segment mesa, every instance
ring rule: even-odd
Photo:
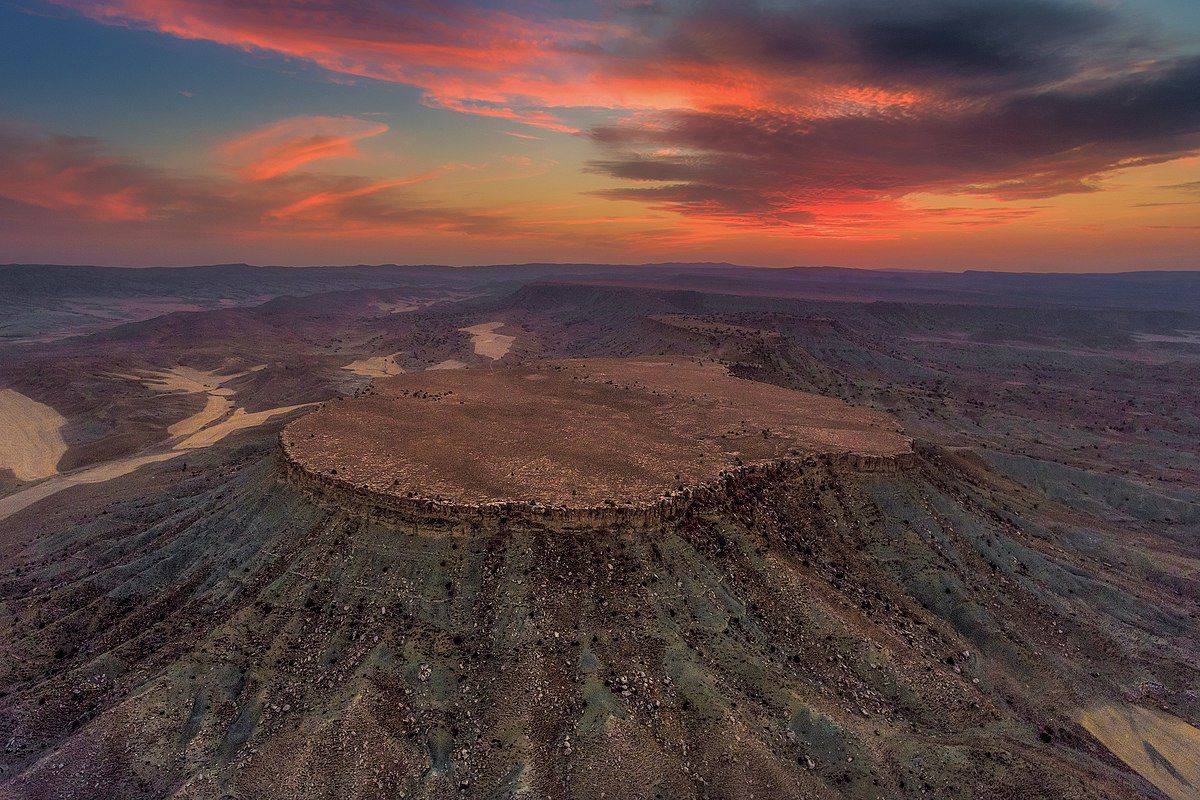
[[[311,488],[342,492],[339,502],[352,495],[380,509],[416,517],[538,516],[590,524],[616,519],[654,523],[678,513],[695,497],[749,475],[782,474],[819,460],[863,470],[898,470],[911,455],[911,443],[896,420],[879,411],[852,406],[837,399],[738,378],[719,363],[682,358],[553,360],[536,366],[474,370],[435,370],[380,379],[361,397],[330,403],[287,426],[280,437],[291,474]]]

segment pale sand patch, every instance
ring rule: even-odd
[[[202,428],[176,443],[171,450],[135,456],[104,463],[69,474],[55,476],[43,482],[0,499],[0,521],[38,501],[77,485],[99,483],[128,474],[147,464],[168,460],[194,450],[213,445],[237,431],[260,426],[273,417],[316,404],[306,403],[249,413],[240,408],[221,422]],[[189,423],[196,418],[192,417],[177,424]]]
[[[167,460],[183,454],[181,452],[169,451],[168,452],[137,456],[105,463],[71,474],[55,476],[43,482],[0,499],[0,521],[19,511],[43,499],[73,486],[103,482],[128,474],[146,464]]]
[[[291,412],[298,409],[313,405],[315,403],[305,403],[248,413],[242,408],[236,409],[229,417],[186,438],[175,445],[174,450],[185,450],[201,448],[213,445],[239,430],[260,426],[273,417]]]
[[[1200,730],[1178,718],[1160,711],[1133,706],[1105,705],[1085,711],[1080,718],[1081,724],[1114,754],[1173,800],[1200,800]]]
[[[1165,343],[1196,344],[1200,344],[1200,331],[1194,331],[1179,329],[1176,332],[1181,335],[1163,335],[1143,333],[1132,333],[1131,336],[1136,341],[1146,343],[1154,343],[1158,342]]]
[[[173,392],[194,393],[207,392],[232,393],[232,390],[218,388],[224,384],[267,367],[263,364],[238,373],[222,375],[212,371],[204,371],[182,366],[178,366],[162,370],[150,371],[140,374],[120,374],[116,376],[142,382],[146,387],[161,392]]]
[[[450,370],[463,369],[467,366],[464,362],[454,359],[448,359],[427,368],[427,370]]]
[[[403,374],[407,371],[395,362],[395,355],[388,356],[378,356],[355,360],[341,368],[363,377],[385,377],[393,375]]]
[[[379,311],[386,314],[394,314],[407,313],[425,308],[441,302],[461,299],[471,295],[466,292],[448,292],[432,297],[411,298],[387,302],[377,302],[372,305]]]
[[[270,419],[315,404],[307,403],[248,413],[242,408],[232,410],[233,389],[223,388],[222,384],[266,367],[262,365],[240,373],[224,375],[183,367],[119,377],[142,381],[147,387],[161,392],[206,393],[208,397],[202,410],[169,426],[168,432],[176,442],[169,451],[139,455],[100,464],[66,475],[60,475],[0,499],[0,520],[58,492],[76,485],[98,483],[128,474],[144,465],[177,457],[188,451],[212,446],[237,431],[260,426]],[[36,415],[29,412],[29,404],[42,407],[43,427],[56,420],[53,429],[56,435],[64,420],[51,409],[9,390],[0,393],[0,442],[23,442],[29,436],[8,435],[8,428],[17,423],[28,424]],[[54,457],[48,473],[37,474],[38,478],[56,474],[54,467],[67,447],[62,442],[62,450]],[[0,466],[5,466],[4,457],[10,448],[0,443]],[[12,424],[7,418],[10,409],[17,413]],[[48,411],[54,419],[44,416]],[[10,392],[16,398],[6,398]]]
[[[168,433],[173,437],[189,436],[226,415],[232,407],[231,401],[219,389],[210,393],[203,410],[168,427]]]
[[[418,310],[429,303],[421,303],[405,301],[398,301],[391,303],[374,303],[375,307],[381,312],[388,314],[408,313],[413,311]]]
[[[204,408],[195,414],[177,422],[167,428],[171,438],[188,437],[226,416],[234,406],[227,398],[236,394],[234,390],[222,385],[238,378],[265,369],[267,365],[263,364],[238,373],[224,374],[181,366],[177,366],[162,370],[147,371],[140,374],[118,374],[117,377],[140,381],[148,388],[163,393],[206,393],[208,397]]]
[[[57,464],[68,448],[61,432],[66,419],[51,407],[33,400],[12,389],[0,390],[0,468],[10,468],[19,481],[37,480],[57,473]]]
[[[499,359],[508,353],[516,337],[496,333],[495,331],[504,325],[504,322],[489,322],[458,329],[471,335],[475,353],[495,360]]]

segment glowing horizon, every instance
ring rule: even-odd
[[[1183,0],[1092,2],[1072,0],[924,0],[901,7],[879,0],[738,4],[606,0],[542,3],[203,2],[199,0],[41,0],[1,13],[7,36],[0,118],[0,261],[142,265],[241,262],[282,264],[722,261],[773,266],[814,263],[867,267],[1084,271],[1200,267],[1200,6]]]

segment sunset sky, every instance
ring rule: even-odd
[[[241,261],[270,264],[730,261],[744,264],[1094,271],[1151,268],[1200,268],[1200,3],[1196,0],[846,0],[720,3],[619,0],[548,2],[410,2],[294,0],[0,0],[0,262],[166,265]]]

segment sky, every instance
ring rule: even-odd
[[[1200,268],[1200,3],[1195,0],[769,0],[719,3],[660,0],[550,0],[529,2],[333,0],[0,0],[0,262],[168,265],[241,262],[283,264],[726,261],[771,266],[822,264],[883,268],[1077,271]]]

